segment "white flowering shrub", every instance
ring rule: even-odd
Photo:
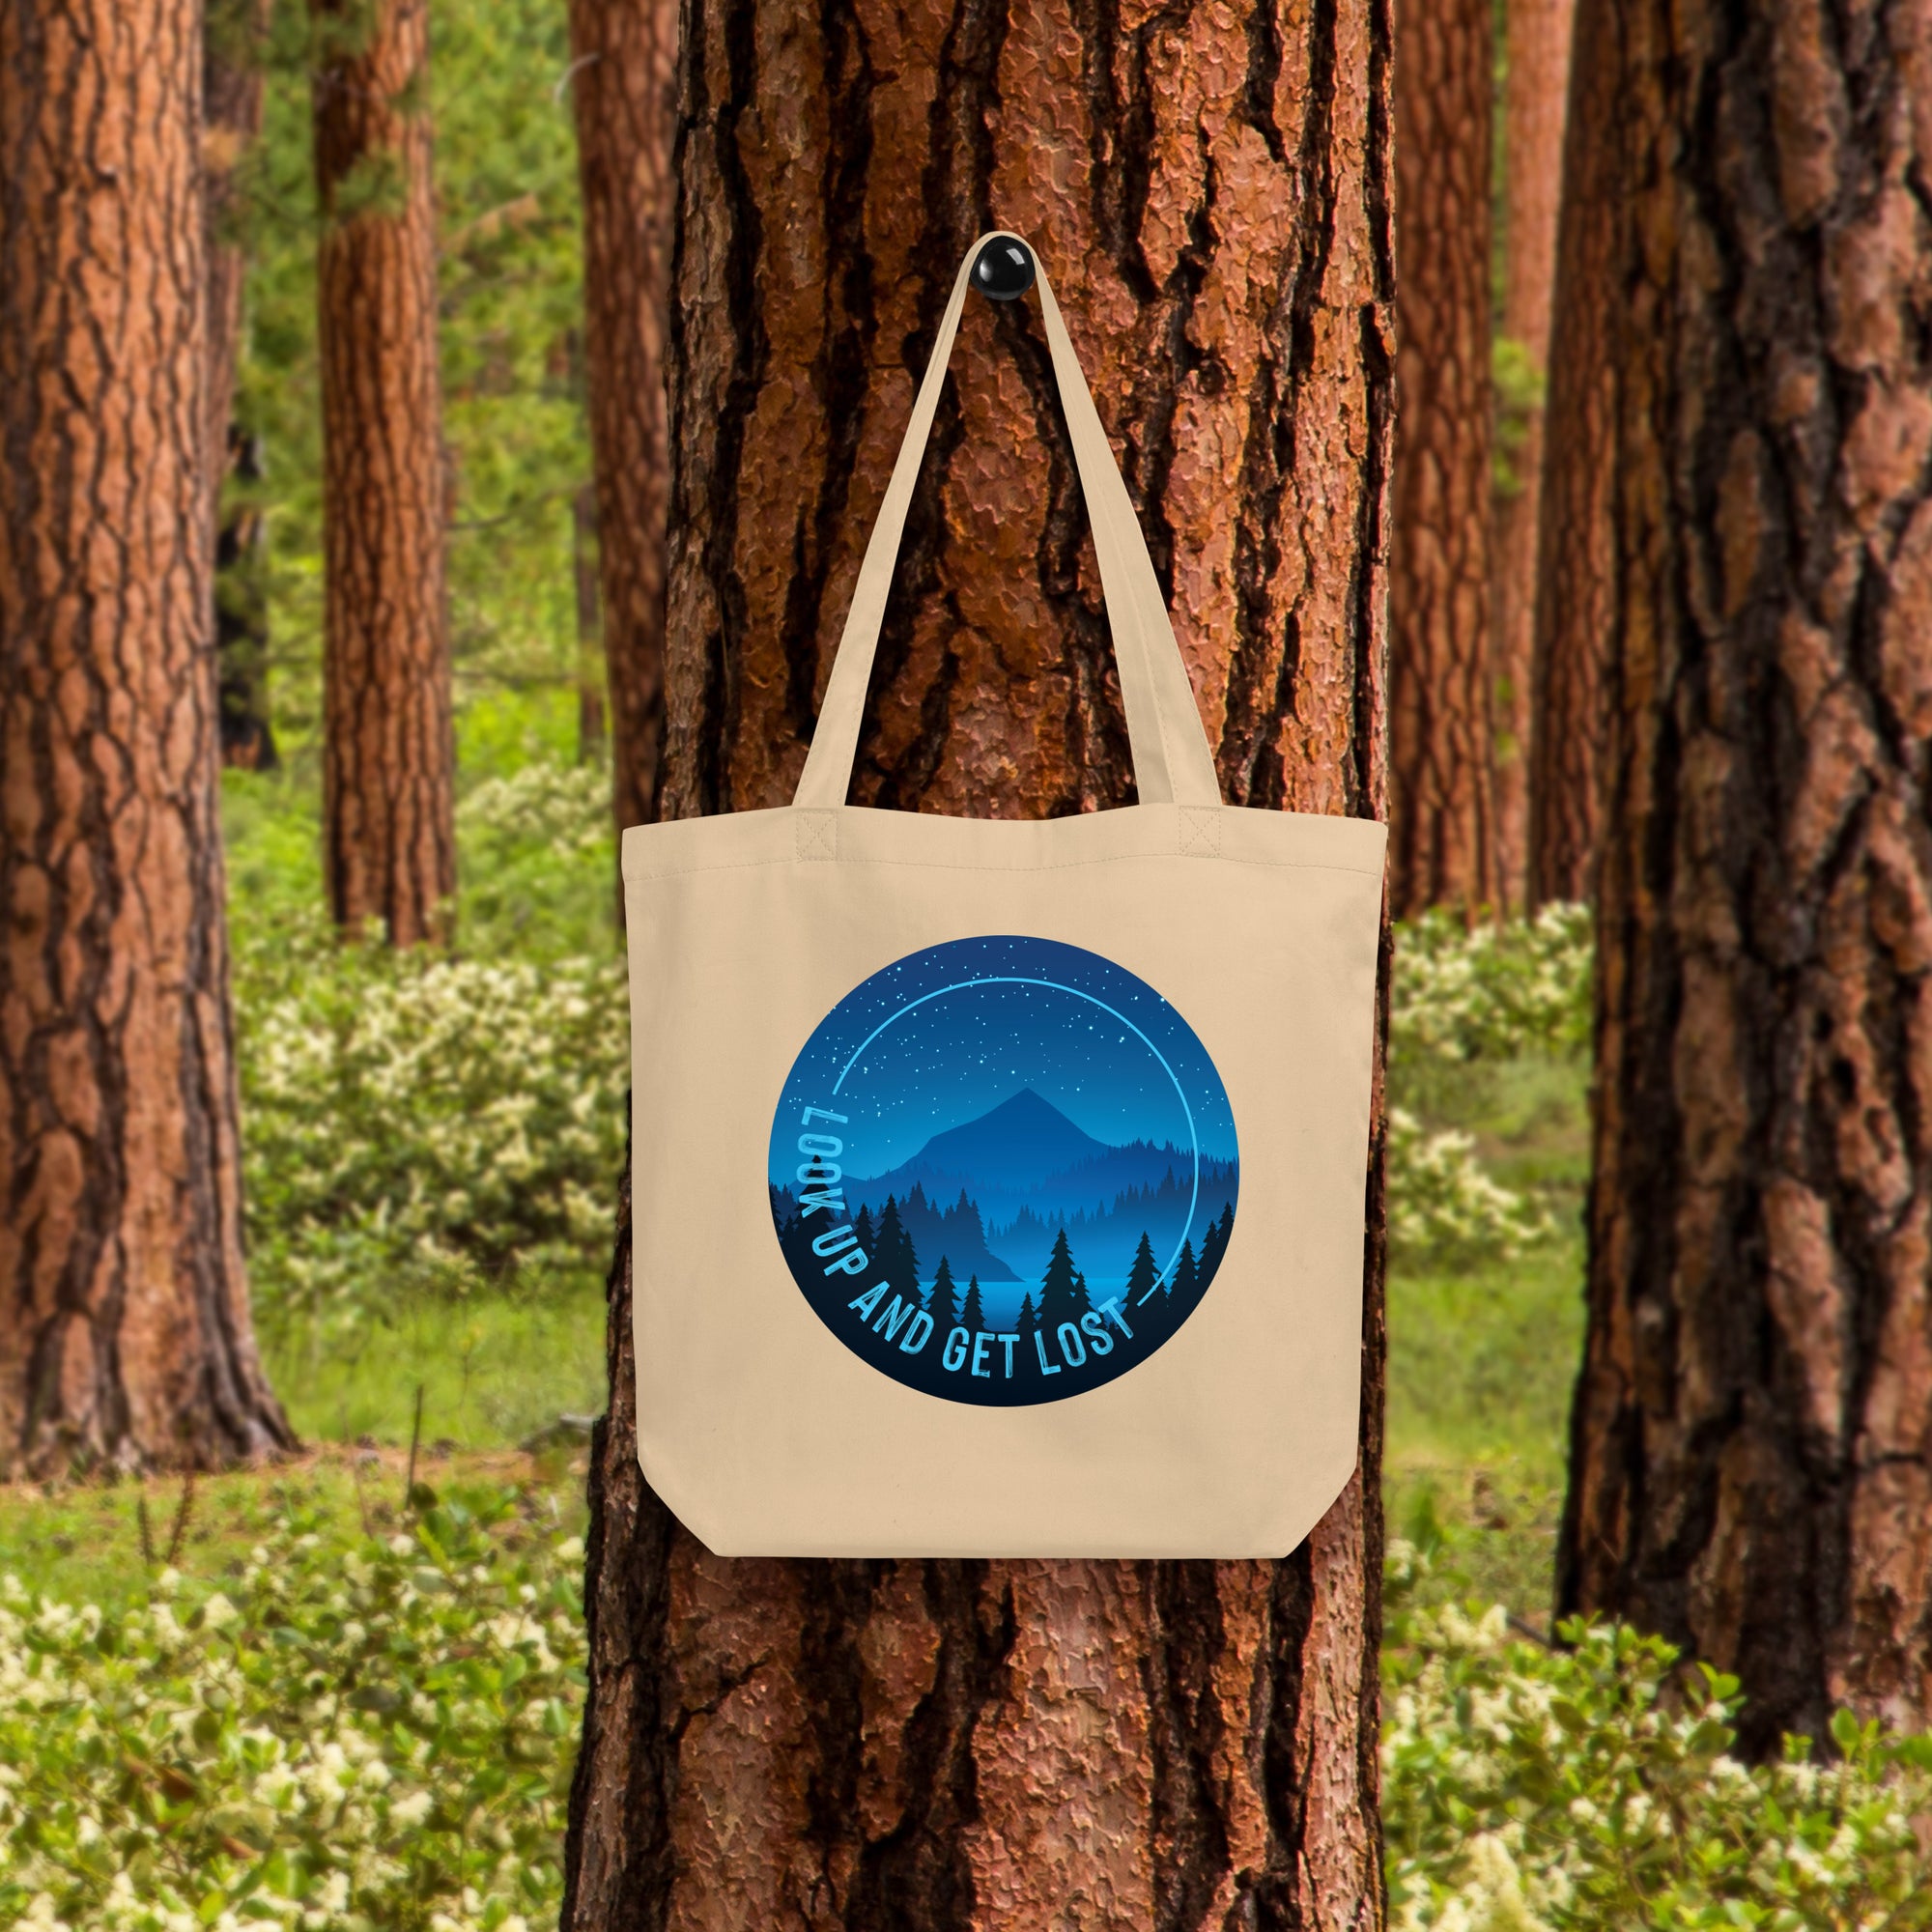
[[[608,769],[600,764],[567,765],[536,758],[507,776],[485,779],[467,792],[457,809],[458,833],[467,857],[479,862],[519,863],[536,849],[553,863],[569,865],[579,859],[600,860],[611,848],[611,780]]]
[[[1387,1163],[1390,1241],[1395,1253],[1415,1260],[1461,1264],[1506,1259],[1554,1232],[1549,1215],[1493,1178],[1482,1163],[1472,1136],[1457,1127],[1430,1128],[1424,1120],[1467,1099],[1472,1077],[1514,1060],[1574,1060],[1589,1037],[1592,934],[1587,907],[1555,904],[1531,919],[1466,926],[1453,915],[1435,910],[1396,928],[1389,1043],[1390,1114]]]
[[[464,949],[479,956],[554,957],[614,951],[616,870],[610,771],[603,764],[571,766],[538,759],[504,777],[486,779],[467,793],[456,810],[462,882],[459,932]]]
[[[614,958],[486,962],[342,943],[319,920],[237,948],[238,1016],[247,1213],[256,1293],[270,1319],[294,1310],[358,1315],[384,1297],[415,1290],[456,1292],[535,1271],[602,1270],[607,1263],[626,1124],[628,1027],[622,968]]]
[[[1403,1932],[1668,1932],[1745,1927],[1782,1932],[1821,1928],[1896,1932],[1932,1925],[1932,1861],[1914,1826],[1932,1813],[1932,1739],[1887,1737],[1841,1712],[1832,1727],[1839,1758],[1816,1764],[1797,1739],[1780,1764],[1747,1767],[1730,1755],[1739,1684],[1704,1666],[1685,1673],[1670,1646],[1629,1630],[1565,1625],[1558,1650],[1511,1638],[1501,1607],[1477,1620],[1453,1608],[1397,1613],[1395,1646],[1385,1654],[1384,1831],[1393,1924]],[[1396,1596],[1415,1554],[1398,1543],[1389,1566]]]
[[[1435,909],[1396,928],[1390,1021],[1390,1062],[1397,1073],[1419,1063],[1498,1061],[1533,1054],[1556,1056],[1580,1052],[1589,1039],[1593,940],[1590,909],[1583,904],[1551,904],[1528,919],[1480,923],[1471,929],[1450,913]]]
[[[275,1532],[228,1588],[193,1601],[169,1572],[137,1606],[117,1611],[28,1598],[14,1578],[0,1579],[0,1926],[34,1932],[519,1932],[554,1921],[560,1891],[559,1857],[583,1664],[579,1540],[563,1536],[552,1500],[489,1487],[440,1501],[421,1489],[409,1534],[327,1541],[327,1520],[288,1500]]]
[[[1548,1219],[1520,1194],[1497,1183],[1481,1164],[1472,1136],[1453,1128],[1431,1133],[1406,1110],[1391,1107],[1388,1118],[1386,1183],[1390,1246],[1398,1255],[1451,1264],[1511,1257],[1550,1234]]]

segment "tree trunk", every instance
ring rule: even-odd
[[[0,1477],[86,1466],[211,1465],[289,1445],[293,1437],[262,1374],[250,1324],[241,1234],[236,1095],[223,902],[205,436],[206,292],[198,131],[202,59],[197,0],[68,0],[0,13]]]
[[[1744,1679],[1746,1746],[1766,1752],[1785,1728],[1820,1735],[1837,1703],[1916,1728],[1932,1715],[1932,847],[1925,784],[1932,750],[1932,364],[1925,328],[1932,230],[1921,195],[1932,169],[1932,29],[1909,9],[1872,14],[1853,36],[1817,7],[1764,0],[1711,14],[1648,0],[1623,12],[1624,52],[1612,121],[1633,244],[1617,261],[1615,537],[1624,581],[1612,629],[1612,760],[1600,875],[1600,1017],[1588,1335],[1560,1560],[1563,1606],[1617,1610]]]
[[[327,886],[334,918],[353,930],[377,918],[398,947],[443,935],[456,884],[450,663],[444,578],[445,513],[437,330],[436,241],[427,100],[428,0],[311,0],[320,41],[313,84],[315,159],[324,228],[317,265],[325,454],[325,838]]]
[[[1399,0],[1396,130],[1400,396],[1390,596],[1391,648],[1391,902],[1398,919],[1442,903],[1472,911],[1496,902],[1500,889],[1494,801],[1492,689],[1489,621],[1492,425],[1491,308],[1492,74],[1491,0]]]
[[[1038,239],[1150,535],[1231,799],[1251,806],[1376,815],[1385,807],[1384,515],[1392,393],[1387,15],[1369,4],[1157,19],[1126,34],[1054,11],[834,10],[805,32],[794,10],[692,0],[679,70],[679,218],[669,372],[673,508],[661,807],[668,817],[784,804],[797,780],[862,552],[960,252],[999,222]],[[1378,1812],[1382,1227],[1378,1125],[1369,1178],[1361,1471],[1312,1538],[1281,1563],[722,1561],[703,1550],[644,1487],[636,1464],[627,1244],[611,1279],[611,1408],[594,1446],[590,1684],[567,1855],[567,1928],[690,1923],[1038,1932],[1067,1924],[1375,1928],[1383,1922]],[[853,792],[870,806],[1027,817],[1121,804],[1133,796],[1126,740],[1079,496],[1034,302],[970,302],[883,636]]]
[[[1616,0],[1577,0],[1566,120],[1536,555],[1529,771],[1529,896],[1532,904],[1591,896],[1605,762],[1605,668],[1615,593],[1611,467],[1616,388],[1609,327],[1624,218],[1615,160],[1617,81],[1621,40]]]
[[[1520,908],[1528,893],[1529,783],[1539,511],[1544,441],[1544,393],[1549,355],[1561,166],[1574,0],[1507,0],[1507,75],[1504,93],[1504,269],[1499,335],[1510,353],[1516,394],[1506,399],[1501,425],[1507,480],[1496,488],[1492,503],[1492,562],[1495,725],[1495,812],[1498,882],[1504,903]]]
[[[595,481],[595,505],[615,819],[619,828],[654,819],[664,730],[664,639],[668,461],[665,384],[678,0],[570,0],[570,31],[584,231],[584,341]]]

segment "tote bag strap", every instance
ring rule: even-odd
[[[1212,758],[1144,537],[1042,267],[1037,280],[1049,348],[1092,529],[1123,700],[1139,798],[1145,804],[1219,805],[1220,794]],[[980,238],[966,254],[942,319],[901,448],[868,543],[794,805],[823,809],[845,803],[873,661],[905,523],[968,289],[971,265],[995,234]]]

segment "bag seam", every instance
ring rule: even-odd
[[[1369,879],[1380,879],[1383,870],[1311,860],[1270,860],[1221,853],[1193,855],[1161,850],[1028,865],[1006,861],[973,865],[939,860],[869,858],[843,854],[830,861],[802,860],[797,856],[773,855],[752,860],[724,861],[668,870],[625,871],[626,883],[643,883],[649,880],[696,876],[709,872],[756,868],[801,863],[831,863],[845,867],[895,867],[937,870],[1044,872],[1100,865],[1142,863],[1171,857],[1211,857],[1225,865],[1293,871],[1321,871]]]

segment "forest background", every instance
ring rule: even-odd
[[[600,1671],[580,1580],[590,1529],[593,1612],[619,1532],[600,1529],[607,1321],[627,1307],[619,1204],[628,1073],[613,833],[684,784],[674,744],[645,786],[611,736],[657,694],[607,683],[611,494],[593,482],[597,361],[585,335],[584,73],[565,7],[542,0],[436,0],[422,58],[419,8],[212,7],[206,53],[261,96],[201,156],[220,185],[209,251],[232,250],[243,275],[218,528],[221,797],[249,1295],[276,1456],[235,1472],[14,1406],[0,1521],[0,1925],[455,1928],[610,1923],[665,1844],[602,1848],[586,1819],[606,1759],[586,1756],[566,1853],[575,1748]],[[1611,713],[1643,711],[1639,653],[1605,615],[1606,504],[1586,488],[1624,459],[1590,425],[1603,360],[1558,295],[1615,196],[1590,80],[1637,69],[1628,50],[1570,80],[1564,9],[1409,5],[1394,31],[1430,88],[1393,89],[1401,320],[1394,475],[1372,479],[1394,522],[1387,565],[1393,939],[1387,1039],[1385,1548],[1366,1537],[1372,1686],[1360,1694],[1381,1767],[1350,1798],[1387,1889],[1365,1889],[1358,1921],[1450,1927],[1932,1923],[1922,1708],[1837,1662],[1823,1700],[1753,1672],[1748,1616],[1705,1618],[1639,1581],[1676,1559],[1593,1576],[1577,1539],[1614,1483],[1587,1459],[1589,1392],[1627,1341],[1604,1262],[1612,1225],[1651,1209],[1593,1146],[1590,1077],[1617,1092],[1617,1003],[1593,981],[1602,866],[1619,932],[1649,917],[1599,843],[1609,798],[1642,820],[1655,746]],[[414,425],[434,458],[419,616],[384,674],[443,687],[449,755],[440,777],[448,853],[395,860],[408,889],[345,885],[345,788],[376,796],[397,774],[350,762],[324,665],[352,624],[328,605],[354,572],[326,535],[326,436],[355,422],[354,396],[327,397],[327,236],[410,230],[415,197],[433,210],[432,298],[411,326],[433,346],[437,409]],[[1176,1799],[1172,1746],[1151,1735],[1142,1800],[1150,1923],[1207,1924],[1243,1877],[1234,1772]],[[973,1799],[946,1825],[885,1822],[835,1884],[843,1924],[990,1924],[896,1846],[974,1830]],[[1152,1658],[1225,1657],[1232,1587],[1152,1565],[1148,1609],[1110,1610]],[[1884,117],[1875,93],[1805,96],[1776,8],[1763,15],[1792,153]],[[315,103],[355,62],[410,134],[331,168]],[[1732,1473],[1709,1512],[1745,1539],[1785,1492],[1709,1420],[1690,1458]],[[1894,498],[1865,518],[1909,560],[1924,439],[1902,404]],[[1730,1404],[1801,1415],[1818,1381],[1798,1349]],[[1906,716],[1929,644],[1921,623],[1869,679]],[[1744,455],[1715,482],[1735,576],[1752,500]],[[1753,1348],[1781,1349],[1777,1283],[1818,1277],[1759,1260]],[[1923,277],[1869,273],[1866,315],[1918,312]],[[1295,803],[1259,756],[1230,798]],[[1069,1832],[1045,1862],[1079,1875],[1107,1861]],[[1264,1923],[1331,1922],[1251,1885]],[[869,803],[921,802],[882,752]],[[1545,404],[1582,453],[1544,468]],[[949,1706],[935,1688],[907,1721],[908,1751]],[[1102,737],[1076,801],[1110,803]],[[1776,821],[1830,815],[1795,779]],[[763,1800],[721,1758],[727,1806]],[[1771,1229],[1813,1226],[1788,1186]],[[14,643],[32,624],[19,591],[1,609]],[[31,124],[17,91],[0,96],[8,136]],[[33,1310],[0,1334],[33,1357]],[[1150,1734],[1198,1694],[1170,1687]],[[1858,1591],[1852,1558],[1813,1592]],[[1250,1771],[1270,1804],[1295,1775]],[[1096,1901],[1080,1924],[1142,1922]],[[849,1614],[809,1602],[808,1634]],[[1923,1602],[1893,1579],[1899,1621]]]

